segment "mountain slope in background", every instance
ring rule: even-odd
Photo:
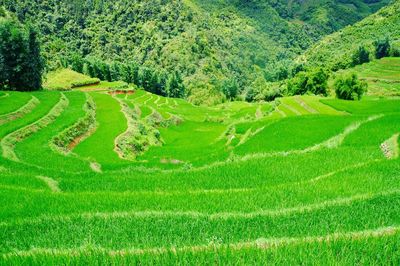
[[[234,1],[186,0],[171,1],[165,0],[143,0],[139,1],[117,0],[65,1],[47,0],[39,1],[21,0],[17,2],[9,0],[2,0],[1,3],[9,10],[16,13],[20,20],[31,21],[38,26],[42,34],[44,55],[52,68],[56,68],[60,59],[75,56],[84,57],[91,56],[107,61],[132,62],[155,71],[177,72],[182,76],[189,98],[194,102],[205,102],[214,103],[222,100],[224,87],[228,84],[236,84],[240,93],[256,85],[255,80],[265,77],[277,62],[290,61],[325,35],[361,19],[387,3],[387,0],[326,0],[322,1],[302,0],[293,1],[281,0],[238,0]]]
[[[394,46],[400,42],[400,1],[396,1],[392,4],[383,8],[376,13],[353,25],[345,28],[331,35],[327,36],[313,46],[301,56],[297,60],[312,66],[318,65],[328,67],[334,70],[338,69],[345,68],[351,65],[351,57],[360,46],[364,46],[373,53],[373,43],[379,39],[389,38]]]

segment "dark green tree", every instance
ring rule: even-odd
[[[169,97],[178,98],[183,98],[185,95],[185,88],[183,84],[182,78],[180,76],[178,72],[174,72],[176,73],[170,74],[170,75],[167,82],[166,90],[168,94]]]
[[[0,18],[0,89],[5,90],[10,90],[29,91],[41,89],[42,81],[42,74],[44,69],[44,65],[41,56],[40,45],[38,39],[36,30],[32,27],[23,25],[18,20],[8,17],[6,18]]]
[[[221,88],[222,93],[226,96],[227,99],[232,100],[236,98],[239,90],[239,88],[238,84],[235,79],[227,79],[222,81]]]
[[[354,66],[366,63],[370,61],[370,57],[369,59],[370,54],[368,50],[363,46],[360,46],[356,51],[353,56],[352,59],[352,65]]]
[[[335,91],[337,96],[337,98],[347,100],[360,100],[361,98],[367,90],[368,84],[364,81],[359,80],[356,74],[352,73],[347,75],[338,76],[335,81],[334,86]]]
[[[378,59],[389,56],[390,50],[391,45],[390,44],[389,38],[384,38],[386,39],[383,39],[375,41],[375,57]]]
[[[302,95],[308,93],[319,95],[327,95],[327,89],[328,85],[327,82],[329,77],[329,73],[325,70],[321,68],[317,68],[306,71],[308,72],[303,71],[296,74],[294,78],[290,79],[287,84],[289,94],[294,95]]]

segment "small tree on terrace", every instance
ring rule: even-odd
[[[347,100],[360,100],[366,91],[368,86],[366,82],[364,81],[359,80],[356,74],[352,73],[352,74],[343,75],[337,77],[334,84],[334,88],[337,96],[337,98]]]
[[[385,38],[385,39],[375,41],[375,55],[377,59],[381,59],[381,58],[389,56],[390,52],[390,47],[391,47],[390,43],[389,38]]]
[[[329,77],[329,73],[325,70],[321,68],[316,68],[307,71],[307,72],[302,71],[298,73],[295,77],[289,80],[287,84],[288,92],[292,95],[302,95],[307,93],[311,93],[317,95],[327,95],[327,86],[328,88],[327,82]]]
[[[369,59],[370,54],[368,50],[363,46],[360,46],[355,53],[352,58],[352,65],[354,66],[366,63],[370,61],[370,57]]]

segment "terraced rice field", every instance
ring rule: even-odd
[[[388,96],[400,96],[400,58],[396,57],[387,57],[379,60],[375,60],[369,63],[357,66],[350,70],[345,70],[357,73],[360,78],[368,82],[368,94],[374,96],[379,96],[383,95]]]
[[[166,98],[141,91],[131,94],[111,95],[104,92],[48,92],[31,93],[8,92],[0,96],[0,265],[28,264],[185,264],[373,264],[400,265],[400,162],[399,156],[400,98],[367,99],[359,102],[351,102],[307,96],[280,99],[276,108],[271,104],[226,103],[215,107],[196,107],[183,100]]]

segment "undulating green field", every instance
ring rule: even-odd
[[[375,60],[369,63],[359,65],[354,68],[348,70],[340,71],[341,72],[353,72],[357,74],[361,79],[365,80],[368,84],[368,94],[374,96],[400,96],[400,57],[387,57],[379,60]]]
[[[197,107],[181,99],[166,98],[138,90],[130,94],[75,90],[66,92],[48,91],[30,93],[4,92],[0,96],[0,265],[27,264],[138,264],[142,265],[163,264],[267,264],[400,265],[400,161],[399,156],[400,98],[366,98],[358,103],[314,96],[299,96],[282,98],[272,103],[229,102],[212,107]],[[359,72],[371,76],[382,61],[360,67]],[[388,80],[395,76],[388,71],[376,78]]]

